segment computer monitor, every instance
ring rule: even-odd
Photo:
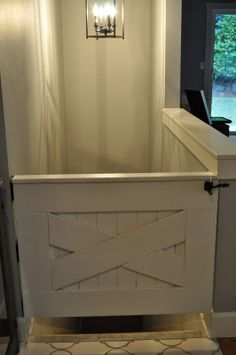
[[[186,89],[185,91],[189,104],[190,108],[190,112],[195,116],[206,123],[213,126],[216,129],[222,133],[227,136],[229,136],[229,124],[233,122],[231,120],[224,117],[212,117],[209,112],[208,107],[206,100],[205,95],[203,90],[194,90]]]
[[[208,107],[205,96],[203,90],[192,90],[186,89],[185,91],[189,104],[190,108],[190,112],[195,116],[197,117],[206,123],[210,124],[211,126],[212,122],[211,117],[209,112]]]

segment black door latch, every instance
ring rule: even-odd
[[[211,181],[206,181],[204,184],[204,191],[206,191],[211,195],[213,194],[212,190],[216,188],[226,188],[230,187],[230,184],[228,183],[221,183],[214,186],[213,182]]]

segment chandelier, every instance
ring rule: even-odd
[[[99,39],[100,38],[124,38],[124,0],[86,0],[86,37]]]

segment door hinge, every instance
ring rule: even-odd
[[[206,181],[204,184],[204,191],[206,191],[211,195],[213,194],[212,190],[218,188],[226,188],[230,187],[230,184],[228,183],[220,183],[216,185],[211,181]]]

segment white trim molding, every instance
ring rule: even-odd
[[[26,344],[29,336],[30,336],[32,328],[33,323],[33,319],[31,318],[27,318],[19,317],[17,320],[18,331],[18,335],[19,341],[21,344]]]
[[[211,337],[215,338],[236,337],[236,312],[219,312],[215,313],[212,313],[210,325],[208,322],[208,326],[210,326],[209,332],[211,336]]]

